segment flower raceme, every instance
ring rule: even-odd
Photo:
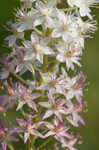
[[[12,138],[12,134],[16,133],[18,137],[22,139],[28,150],[41,149],[46,150],[46,144],[50,142],[51,139],[53,139],[54,145],[52,146],[54,150],[58,150],[61,148],[66,148],[69,150],[76,150],[75,145],[79,143],[80,137],[79,135],[72,132],[72,126],[76,128],[80,126],[80,123],[85,126],[85,123],[81,115],[82,112],[86,112],[87,103],[83,99],[83,95],[86,79],[82,72],[78,73],[77,68],[82,66],[81,61],[81,57],[84,51],[85,39],[92,37],[92,34],[97,30],[96,24],[97,24],[91,12],[91,7],[95,7],[99,1],[97,0],[67,0],[65,5],[59,5],[63,2],[60,0],[20,0],[21,6],[19,9],[15,10],[15,18],[14,22],[9,21],[6,26],[7,30],[11,32],[11,35],[5,37],[5,41],[8,46],[12,51],[4,57],[0,59],[0,74],[1,84],[0,89],[2,90],[0,98],[0,113],[8,125],[6,128],[4,122],[1,118],[0,123],[0,141],[1,145],[0,149],[7,150],[7,146],[10,149],[14,149],[12,141],[18,141],[14,135]],[[7,114],[7,112],[12,110],[16,111],[15,123],[14,125]],[[41,137],[45,141],[39,146],[36,145]],[[11,128],[12,124],[13,124],[13,130]],[[16,128],[16,121],[18,126]]]

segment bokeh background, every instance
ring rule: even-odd
[[[84,118],[86,122],[86,126],[80,126],[80,129],[78,130],[80,133],[83,139],[83,144],[79,146],[79,150],[99,150],[99,28],[96,33],[93,35],[94,37],[85,41],[85,50],[82,59],[82,63],[83,65],[82,70],[87,77],[87,81],[88,80],[90,84],[88,86],[88,91],[85,91],[84,98],[88,103],[88,113],[84,114]],[[19,6],[19,0],[0,0],[0,56],[1,58],[2,54],[6,53],[8,50],[4,45],[3,39],[8,35],[8,33],[3,27],[6,23],[7,21],[12,19],[14,16],[13,12],[15,11],[13,10]],[[93,9],[93,12],[95,15],[94,19],[96,19],[98,23],[98,28],[99,26],[99,9]],[[16,117],[11,115],[10,117],[15,118],[13,117]]]

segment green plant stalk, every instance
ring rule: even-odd
[[[38,35],[43,36],[44,36],[42,32],[41,31],[34,27],[33,29]]]
[[[29,82],[28,84],[23,78],[16,74],[12,72],[10,73],[15,77],[21,82],[25,85],[28,86],[29,86]]]
[[[10,150],[15,150],[13,146],[9,143],[7,144],[9,145],[7,145],[9,149]]]
[[[4,118],[7,123],[11,126],[12,126],[12,124],[10,120],[8,118],[6,112],[4,112],[3,115]]]
[[[74,6],[76,7],[66,8],[60,10],[67,11],[71,11],[77,9],[79,7]]]
[[[43,59],[42,72],[45,73],[46,73],[47,69],[48,59],[47,55],[44,55]]]
[[[35,141],[37,137],[36,136],[32,136],[30,137],[31,141],[31,148],[35,147],[34,146]]]

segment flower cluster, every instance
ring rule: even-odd
[[[22,7],[15,11],[15,22],[11,22],[11,21],[7,23],[7,28],[12,34],[5,38],[6,43],[11,50],[10,54],[5,57],[0,59],[1,64],[0,77],[2,85],[1,86],[2,94],[0,97],[0,114],[3,115],[4,119],[10,126],[12,123],[8,118],[6,113],[12,109],[16,110],[18,115],[20,113],[20,118],[16,116],[15,121],[18,127],[15,127],[12,129],[5,127],[4,123],[0,123],[0,133],[1,149],[6,150],[8,145],[10,150],[11,147],[11,141],[17,141],[15,137],[12,137],[12,134],[16,133],[24,142],[28,150],[40,149],[45,148],[50,139],[54,138],[54,144],[53,149],[57,150],[61,148],[66,148],[69,150],[78,150],[75,148],[75,144],[79,143],[80,137],[71,131],[71,126],[78,127],[80,123],[84,125],[86,124],[80,114],[86,111],[87,104],[83,99],[83,91],[86,84],[85,82],[86,78],[82,72],[77,72],[77,66],[81,68],[81,57],[83,53],[85,40],[86,38],[90,38],[92,34],[97,30],[96,22],[93,18],[90,7],[96,5],[99,1],[97,0],[67,0],[63,8],[59,5],[63,2],[59,0],[20,0]],[[37,138],[42,138],[46,143],[41,143],[40,147],[36,146]],[[17,82],[13,81],[17,78]]]

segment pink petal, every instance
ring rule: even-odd
[[[51,131],[50,130],[47,134],[46,133],[44,137],[46,137],[44,138],[51,136],[51,135],[55,135],[55,132]]]

